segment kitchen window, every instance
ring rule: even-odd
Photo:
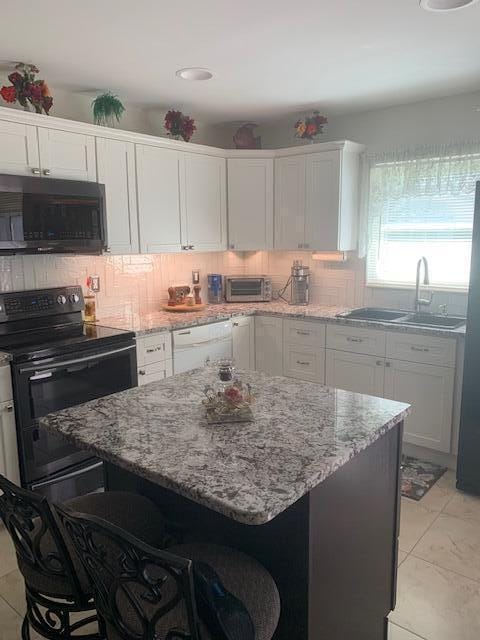
[[[392,286],[409,286],[414,284],[416,262],[423,255],[429,260],[431,285],[438,288],[467,289],[469,280],[471,243],[475,198],[476,181],[480,179],[480,144],[476,145],[448,146],[422,149],[412,153],[390,154],[367,158],[365,191],[367,195],[364,219],[364,252],[367,262],[367,285]]]

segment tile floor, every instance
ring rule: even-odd
[[[454,474],[448,471],[420,502],[402,498],[397,607],[391,615],[389,640],[478,640],[480,636],[480,498],[466,496],[456,491],[454,483]],[[18,640],[24,608],[23,582],[17,570],[12,545],[4,529],[0,529],[0,640]],[[37,640],[38,636],[32,635],[32,640]]]

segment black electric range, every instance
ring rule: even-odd
[[[136,347],[134,333],[82,322],[84,303],[81,287],[72,286],[0,294],[0,351],[10,353],[21,477],[22,485],[43,494],[56,502],[85,493],[102,489],[103,483],[103,466],[101,461],[67,443],[62,437],[52,435],[39,427],[38,419],[46,414],[76,405],[135,386],[137,382]]]

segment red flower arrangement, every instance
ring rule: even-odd
[[[312,116],[307,117],[303,120],[299,120],[294,124],[295,132],[295,137],[312,140],[319,134],[323,133],[323,127],[328,121],[327,117],[322,115],[318,111],[314,111]]]
[[[164,125],[169,136],[175,139],[180,139],[180,136],[187,143],[191,138],[196,129],[195,121],[189,116],[185,116],[181,111],[169,110],[165,116]]]
[[[40,71],[35,65],[20,63],[16,65],[17,71],[13,72],[7,77],[12,86],[3,86],[0,90],[0,95],[6,102],[11,103],[17,102],[26,109],[30,103],[34,108],[37,114],[42,112],[48,115],[53,105],[53,100],[48,86],[44,80],[38,80],[34,78]]]

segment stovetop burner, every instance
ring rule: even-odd
[[[105,345],[127,340],[135,335],[131,332],[82,322],[82,312],[84,308],[84,303],[81,287],[75,286],[40,290],[0,294],[0,350],[11,354],[14,361],[27,361],[75,352]]]

